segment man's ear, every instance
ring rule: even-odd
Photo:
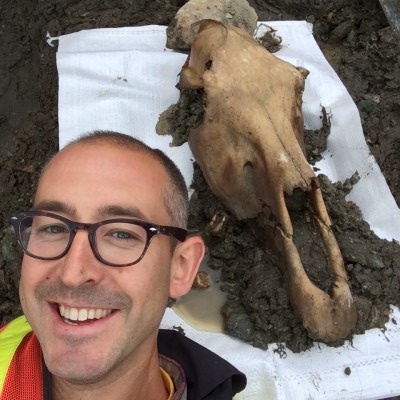
[[[205,246],[201,236],[190,236],[183,242],[178,244],[175,248],[172,258],[171,266],[170,289],[170,297],[175,298],[179,297],[187,293],[190,289],[204,255],[205,251]]]

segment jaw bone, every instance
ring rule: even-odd
[[[318,184],[318,180],[305,158],[303,138],[302,95],[304,84],[308,71],[303,68],[296,68],[272,55],[243,30],[210,20],[203,20],[198,25],[198,33],[193,42],[190,54],[180,73],[179,89],[204,89],[204,114],[202,123],[189,133],[189,144],[209,186],[227,208],[239,219],[253,218],[263,215],[266,231],[272,232],[275,243],[283,258],[283,267],[287,282],[292,306],[313,339],[327,341],[334,341],[348,336],[354,328],[357,316],[341,253],[331,228],[331,223]],[[293,239],[293,227],[284,196],[291,196],[296,188],[308,195],[313,211],[313,217],[323,242],[329,262],[335,277],[330,293],[326,293],[311,282],[306,273]]]

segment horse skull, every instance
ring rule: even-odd
[[[356,310],[349,286],[342,256],[331,228],[331,223],[318,184],[318,180],[305,157],[303,138],[302,96],[307,70],[295,67],[271,54],[261,46],[246,31],[211,20],[204,20],[199,23],[197,35],[193,42],[190,54],[180,73],[179,89],[205,89],[203,122],[189,132],[189,144],[209,186],[227,208],[239,219],[253,218],[263,214],[268,225],[273,227],[275,243],[282,255],[291,304],[312,338],[327,341],[334,341],[347,336],[356,325]],[[334,283],[330,293],[326,293],[311,282],[305,271],[297,249],[293,241],[293,227],[284,197],[293,194],[294,189],[301,189],[309,197],[313,210],[313,217],[321,235],[330,265],[335,275]]]

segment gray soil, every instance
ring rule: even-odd
[[[199,167],[196,164],[192,187],[194,191],[191,198],[189,224],[191,228],[200,228],[208,248],[208,266],[221,271],[222,289],[228,293],[228,299],[222,311],[224,316],[226,332],[261,348],[267,348],[269,343],[285,342],[287,347],[296,352],[305,350],[313,344],[313,340],[293,311],[289,299],[285,277],[281,270],[282,258],[271,237],[263,226],[261,217],[240,222],[224,207],[208,186]],[[362,218],[359,208],[353,203],[345,201],[345,197],[359,180],[355,174],[344,182],[334,184],[324,175],[319,176],[320,183],[333,225],[333,230],[341,249],[358,313],[357,325],[353,333],[363,333],[367,329],[378,327],[383,328],[388,319],[389,311],[388,304],[400,304],[400,244],[378,238]],[[326,292],[333,286],[334,275],[326,259],[325,249],[315,226],[312,222],[310,206],[301,192],[287,199],[294,230],[294,240],[307,273],[311,281]],[[180,100],[161,115],[157,128],[161,132],[173,132],[173,143],[179,145],[186,141],[191,127],[195,127],[202,119],[203,91],[181,91]],[[326,147],[326,141],[330,127],[328,117],[324,111],[323,126],[319,131],[305,131],[305,146],[309,155],[308,160],[312,165],[320,159],[320,154]],[[218,222],[225,218],[222,229],[215,233],[209,223],[216,216]],[[329,344],[341,345],[343,340]]]
[[[168,25],[175,13],[184,2],[179,0],[131,1],[67,0],[49,1],[18,0],[14,2],[0,2],[2,56],[0,60],[0,270],[0,324],[20,314],[17,285],[20,256],[16,249],[8,222],[10,214],[14,210],[31,208],[30,200],[40,171],[46,159],[58,149],[56,48],[49,47],[45,41],[47,31],[53,36],[91,28],[157,24]],[[378,0],[354,1],[348,0],[328,2],[285,0],[271,2],[255,0],[249,2],[255,8],[260,20],[305,19],[313,23],[315,36],[325,55],[345,84],[359,109],[367,142],[383,172],[396,201],[400,205],[400,51],[399,37],[389,26]],[[266,249],[262,234],[255,221],[237,222],[216,200],[203,181],[201,173],[197,170],[194,184],[196,191],[191,203],[191,224],[202,229],[208,244],[213,268],[221,268],[225,289],[230,295],[224,310],[227,332],[262,348],[273,342],[286,342],[289,348],[298,351],[308,348],[312,342],[291,309],[279,263],[279,255],[273,247]],[[388,316],[388,304],[400,304],[400,249],[398,244],[378,239],[362,219],[356,206],[343,199],[357,179],[334,185],[322,176],[321,181],[336,235],[342,250],[358,310],[357,334],[375,326],[382,327]],[[292,211],[296,232],[301,232],[302,242],[298,242],[311,279],[322,288],[328,288],[332,278],[328,271],[320,262],[319,244],[304,220],[304,212],[299,209]],[[226,215],[228,220],[218,236],[206,231],[206,225],[216,212]],[[307,145],[311,163],[317,156],[324,145],[323,141]],[[195,112],[190,114],[194,120],[198,117]]]

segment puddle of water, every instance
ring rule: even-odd
[[[216,271],[208,268],[204,263],[199,270],[204,271],[209,275],[212,284],[206,289],[193,289],[184,296],[176,300],[176,302],[172,307],[176,314],[180,316],[183,320],[196,330],[211,332],[223,332],[223,318],[220,311],[226,300],[226,294],[220,290],[220,271]]]

